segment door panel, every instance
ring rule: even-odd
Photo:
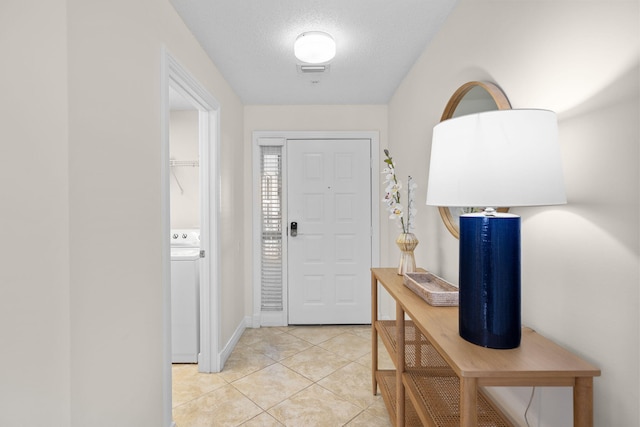
[[[370,308],[369,269],[371,265],[371,212],[370,139],[353,140],[289,140],[287,144],[288,218],[290,222],[297,222],[297,236],[288,235],[288,260],[289,324],[331,324],[370,323]]]

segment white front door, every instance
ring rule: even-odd
[[[371,143],[369,139],[345,139],[341,140],[287,140],[287,182],[289,231],[288,240],[288,324],[359,324],[370,323],[370,271],[372,256],[371,217]]]

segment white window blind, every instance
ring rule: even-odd
[[[282,146],[274,146],[262,145],[260,153],[261,234],[261,311],[283,311],[283,238],[282,209]]]

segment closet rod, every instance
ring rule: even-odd
[[[171,159],[170,162],[170,166],[172,167],[176,166],[177,167],[184,166],[195,167],[199,167],[199,161],[197,160],[188,161]]]

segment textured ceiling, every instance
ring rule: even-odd
[[[229,83],[245,104],[386,104],[399,84],[456,4],[457,0],[170,0],[174,7]],[[329,71],[324,73],[302,74],[298,71],[299,62],[293,54],[293,43],[298,35],[307,31],[324,31],[332,34],[337,44],[337,55],[330,63]]]

